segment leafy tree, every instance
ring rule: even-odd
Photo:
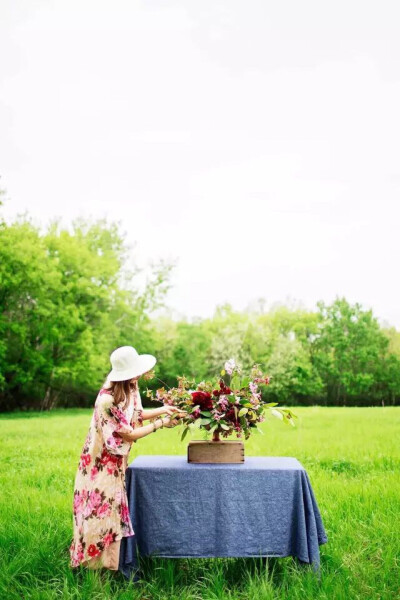
[[[346,404],[348,399],[352,397],[360,398],[370,396],[374,391],[374,384],[379,378],[379,372],[387,354],[388,344],[388,339],[380,329],[377,319],[373,316],[372,311],[364,311],[359,303],[351,305],[343,298],[337,298],[329,307],[322,302],[318,303],[320,322],[320,332],[315,344],[315,364],[324,382],[328,404]]]
[[[2,342],[0,349],[0,366],[2,391],[1,404],[7,407],[39,406],[43,409],[49,409],[59,401],[65,404],[70,396],[83,398],[98,388],[99,382],[109,368],[109,354],[116,346],[128,343],[147,350],[139,343],[151,336],[143,334],[146,327],[150,332],[148,312],[161,304],[167,288],[166,282],[169,266],[164,264],[154,266],[150,279],[141,293],[135,288],[133,275],[129,269],[127,248],[116,224],[107,224],[104,220],[89,224],[81,220],[74,222],[71,231],[64,229],[55,221],[43,235],[29,220],[21,219],[10,225],[0,224],[0,331]]]
[[[199,381],[215,375],[226,360],[232,357],[246,369],[258,362],[272,377],[271,383],[264,393],[272,399],[286,403],[365,404],[398,403],[400,396],[400,334],[393,328],[381,328],[371,311],[363,310],[359,303],[352,305],[343,298],[337,298],[330,306],[320,301],[315,312],[296,306],[275,306],[267,312],[262,301],[245,311],[235,311],[229,303],[218,306],[212,318],[190,320],[154,313],[164,305],[172,265],[162,261],[152,264],[147,271],[147,278],[139,287],[138,279],[143,276],[118,225],[104,220],[90,222],[80,219],[67,229],[56,220],[43,233],[25,216],[8,225],[0,219],[0,410],[19,408],[49,409],[56,405],[83,405],[90,402],[109,369],[109,353],[120,345],[131,345],[157,356],[156,379],[147,383],[148,387],[175,386],[179,374]]]

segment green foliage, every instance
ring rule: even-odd
[[[190,320],[151,315],[163,303],[169,284],[171,265],[161,261],[149,269],[146,283],[141,290],[136,282],[139,270],[117,225],[105,221],[89,222],[77,220],[69,230],[55,222],[43,233],[25,216],[10,225],[0,219],[0,410],[35,408],[49,409],[57,405],[84,405],[91,402],[109,369],[109,354],[115,347],[127,344],[157,356],[156,379],[147,384],[153,390],[162,385],[173,388],[180,374],[198,382],[213,377],[228,358],[233,356],[246,372],[256,362],[271,376],[271,383],[263,392],[263,400],[295,404],[398,404],[400,399],[400,333],[393,328],[381,328],[371,311],[363,310],[360,304],[351,305],[342,297],[329,304],[319,303],[315,311],[279,306],[267,312],[258,310],[237,312],[228,303],[218,307],[212,318]]]
[[[395,376],[394,371],[399,370],[400,364],[399,358],[388,352],[389,339],[380,328],[377,319],[373,316],[372,311],[364,311],[358,303],[351,305],[343,298],[335,301],[330,307],[321,302],[318,304],[320,321],[319,326],[320,332],[315,342],[314,363],[324,382],[324,387],[328,404],[345,404],[349,398],[365,398],[380,400],[393,398],[393,381],[397,382],[397,389],[395,395],[400,393],[398,376],[391,381],[391,376]]]
[[[330,306],[319,303],[317,312],[277,307],[268,313],[250,312],[235,312],[228,304],[218,307],[213,317],[191,323],[164,318],[154,323],[157,338],[156,351],[159,358],[159,378],[170,386],[175,386],[177,374],[199,379],[205,379],[217,372],[219,365],[232,355],[246,370],[255,362],[262,364],[263,370],[271,374],[271,383],[262,393],[267,399],[298,404],[398,404],[400,399],[400,335],[395,329],[387,330],[380,328],[377,320],[370,311],[364,311],[359,304],[351,305],[344,299],[337,298]]]
[[[0,400],[3,407],[39,406],[44,409],[52,408],[60,399],[65,403],[70,396],[75,401],[95,392],[108,370],[110,352],[117,346],[127,343],[136,345],[145,353],[151,339],[151,329],[148,312],[158,305],[166,290],[165,285],[168,267],[160,265],[153,269],[152,277],[142,293],[138,293],[133,284],[133,272],[128,268],[125,242],[116,225],[101,221],[89,224],[81,220],[75,222],[71,231],[61,228],[56,221],[43,234],[28,220],[22,219],[8,226],[4,222],[0,226],[0,364],[2,394]]]

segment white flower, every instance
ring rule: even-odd
[[[283,420],[283,416],[281,412],[275,409],[271,409],[271,414],[273,414],[273,415],[281,420]]]
[[[236,366],[236,364],[233,358],[232,358],[225,362],[224,368],[225,366],[225,371],[230,375],[231,375]]]

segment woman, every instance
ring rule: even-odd
[[[139,355],[132,346],[123,346],[115,350],[110,357],[112,368],[104,385],[100,390],[96,399],[88,433],[82,451],[75,479],[73,503],[73,540],[69,549],[71,567],[86,566],[91,569],[103,567],[113,570],[118,570],[120,543],[122,537],[134,535],[129,513],[125,483],[125,475],[128,453],[133,442],[163,427],[174,427],[182,414],[176,407],[168,406],[147,410],[143,410],[138,385],[138,377],[151,370],[156,362],[156,358],[147,354]],[[143,420],[154,420],[149,425],[143,425]]]

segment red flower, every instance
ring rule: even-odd
[[[89,556],[94,557],[100,554],[100,552],[93,543],[88,548],[88,552]]]
[[[228,395],[232,393],[230,388],[226,386],[222,378],[219,382],[220,388],[220,390],[213,390],[213,395],[215,396]]]
[[[233,407],[231,408],[229,408],[225,415],[225,419],[232,422],[236,428],[237,427],[240,426],[239,420],[236,417],[235,412]]]
[[[85,467],[88,466],[91,461],[91,456],[88,454],[81,454],[81,464],[79,467],[81,470],[81,466]]]
[[[199,405],[201,410],[211,410],[213,407],[213,403],[211,395],[209,392],[197,391],[191,393],[193,399],[195,403]]]

